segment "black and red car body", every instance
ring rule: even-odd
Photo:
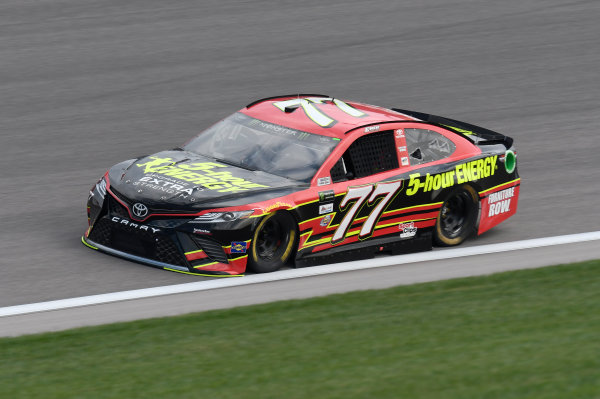
[[[520,182],[516,166],[516,153],[511,138],[481,127],[439,116],[399,109],[389,109],[317,95],[289,95],[256,101],[201,133],[182,147],[122,162],[112,167],[91,190],[88,201],[89,227],[81,239],[88,247],[139,262],[178,272],[216,276],[239,276],[250,270],[256,272],[274,271],[286,264],[301,266],[372,257],[378,252],[404,253],[431,249],[434,244],[445,246],[458,245],[472,233],[481,234],[516,213]]]

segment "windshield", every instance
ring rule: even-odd
[[[301,181],[309,182],[323,162],[339,142],[340,139],[305,132],[259,120],[240,113],[236,113],[201,133],[184,146],[184,150],[215,158],[220,161],[253,170],[258,170]]]

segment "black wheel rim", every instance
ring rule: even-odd
[[[449,238],[454,238],[460,235],[465,227],[468,221],[470,210],[470,206],[472,203],[469,193],[463,192],[448,199],[442,208],[440,217],[441,229],[444,235]]]
[[[287,242],[287,236],[279,222],[273,220],[267,220],[258,234],[256,247],[258,256],[265,261],[269,261],[279,256],[282,249]]]

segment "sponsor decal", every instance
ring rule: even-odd
[[[329,224],[332,218],[332,216],[333,215],[329,214],[325,216],[324,216],[320,222],[320,226],[323,227],[327,227]]]
[[[317,184],[318,186],[322,186],[331,184],[331,179],[328,175],[327,177],[322,177],[318,179]]]
[[[129,227],[134,228],[145,231],[150,231],[148,232],[156,233],[160,231],[160,229],[145,225],[136,223],[127,219],[122,218],[115,216],[111,218],[111,221],[120,224],[122,224]]]
[[[151,189],[173,195],[177,194],[181,197],[186,198],[193,193],[194,189],[202,192],[203,188],[198,186],[190,187],[188,183],[151,174],[143,177],[133,183],[133,185]]]
[[[329,190],[325,191],[319,192],[319,200],[320,202],[324,202],[333,201],[335,198],[335,194],[333,190]]]
[[[246,253],[247,251],[247,243],[243,241],[237,241],[235,242],[231,242],[231,253]]]
[[[453,170],[435,175],[431,175],[427,173],[423,181],[420,180],[421,174],[415,173],[410,175],[409,187],[405,193],[409,196],[416,194],[420,188],[424,192],[450,187],[456,184],[461,184],[472,181],[493,176],[497,168],[497,155],[495,155],[461,164],[457,165]]]
[[[195,228],[193,229],[193,233],[198,234],[206,234],[210,235],[212,233],[208,230],[203,229]]]
[[[488,197],[488,202],[489,206],[488,217],[490,217],[504,213],[509,212],[510,210],[510,206],[511,198],[514,197],[514,193],[515,187],[513,187],[494,193],[490,194]]]
[[[150,157],[146,163],[136,164],[137,167],[143,168],[144,173],[172,177],[182,181],[200,185],[204,188],[221,192],[235,193],[248,190],[254,188],[265,188],[269,186],[251,182],[239,177],[233,176],[229,171],[219,171],[220,168],[226,168],[228,166],[214,162],[202,162],[187,164],[178,164],[170,158]]]
[[[319,206],[319,215],[333,212],[333,208],[334,204],[332,203],[328,204],[324,204]]]
[[[374,126],[371,126],[365,127],[364,132],[367,133],[377,131],[380,129],[380,126],[378,125]]]
[[[298,140],[302,140],[309,136],[309,133],[300,131],[282,126],[258,120],[253,120],[249,123],[252,125],[258,126],[265,130],[282,135],[291,136],[298,139]]]
[[[406,141],[404,137],[403,130],[399,129],[395,131],[394,139],[397,151],[397,155],[400,161],[400,166],[409,166],[410,164],[408,156]]]
[[[315,104],[324,104],[327,102],[331,102],[337,106],[340,110],[349,115],[358,118],[366,116],[366,114],[359,110],[340,100],[332,98],[316,97],[307,97],[275,102],[272,104],[284,112],[289,112],[288,109],[297,109],[298,107],[302,107],[306,115],[314,122],[320,126],[326,128],[331,127],[337,123],[337,121],[329,117],[315,106]]]
[[[270,205],[266,208],[265,209],[265,213],[267,213],[275,209],[284,208],[291,208],[294,206],[291,204],[278,201],[275,203]]]
[[[401,238],[407,238],[414,237],[416,234],[418,229],[414,226],[414,222],[409,222],[407,223],[403,223],[399,224],[399,229],[401,230],[400,237]]]
[[[136,217],[141,218],[145,217],[148,213],[149,212],[148,207],[141,203],[135,203],[132,208],[133,213]]]

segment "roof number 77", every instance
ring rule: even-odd
[[[351,116],[358,118],[366,116],[366,114],[361,111],[338,99],[321,97],[307,97],[281,101],[272,104],[284,112],[287,107],[302,107],[306,115],[314,122],[321,127],[328,128],[334,126],[337,121],[331,118],[317,108],[314,104],[322,104],[328,101],[332,102],[342,111]]]
[[[402,181],[394,181],[396,182],[380,183],[375,186],[371,185],[353,187],[349,187],[346,195],[342,200],[339,206],[341,210],[344,210],[352,200],[356,200],[347,212],[334,233],[331,242],[333,244],[337,244],[343,241],[346,237],[348,230],[351,226],[364,203],[372,204],[379,196],[386,195],[373,209],[363,224],[359,234],[359,239],[365,239],[372,235],[376,224],[386,207],[393,198],[402,188]]]

